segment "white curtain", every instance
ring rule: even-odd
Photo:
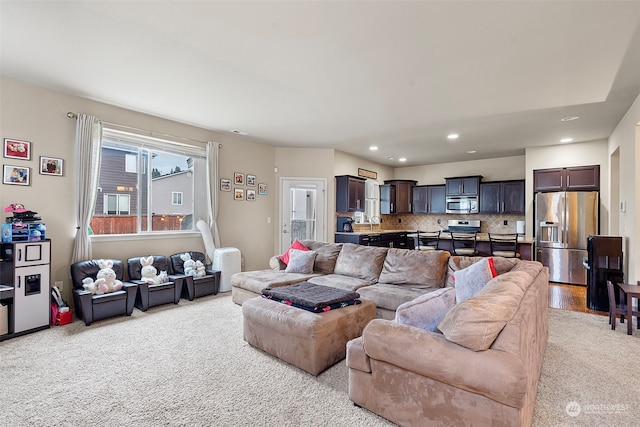
[[[76,234],[71,263],[92,259],[91,241],[89,237],[89,227],[96,201],[101,159],[102,123],[95,117],[90,115],[78,114],[76,126],[75,155],[75,171],[77,203],[76,208]]]
[[[207,201],[209,229],[216,248],[220,248],[220,240],[217,222],[219,205],[218,207],[218,161],[220,144],[209,141],[206,146],[207,170],[206,178],[207,184]]]

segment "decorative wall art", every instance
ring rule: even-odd
[[[231,190],[231,180],[222,178],[221,180],[220,178],[220,190],[223,191],[230,192]]]
[[[63,159],[57,158],[48,157],[40,156],[40,166],[39,173],[44,175],[63,176]]]
[[[242,173],[235,172],[234,175],[234,179],[235,185],[244,185],[244,174]]]
[[[30,167],[26,167],[7,165],[3,165],[3,184],[20,185],[30,185]]]
[[[261,195],[267,195],[267,184],[261,183],[259,184],[258,185],[258,194]]]
[[[256,199],[256,191],[252,189],[247,189],[246,192],[246,200],[249,201],[255,201]]]
[[[234,199],[238,201],[240,201],[244,200],[244,189],[240,188],[234,188]]]
[[[256,186],[256,176],[247,174],[246,177],[246,185],[249,186]]]
[[[31,156],[31,143],[26,141],[16,140],[4,138],[4,158],[11,158],[23,160],[30,160]]]

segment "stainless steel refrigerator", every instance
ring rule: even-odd
[[[549,281],[572,284],[586,285],[586,271],[583,265],[583,260],[587,258],[587,236],[598,234],[598,222],[599,192],[554,192],[552,193],[536,193],[535,198],[536,252],[536,259],[549,268],[550,274]]]

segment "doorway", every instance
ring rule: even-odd
[[[326,179],[314,178],[280,178],[280,196],[281,200],[280,219],[280,253],[286,251],[296,238],[301,241],[307,239],[321,241],[326,241]]]

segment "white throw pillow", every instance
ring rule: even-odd
[[[451,287],[447,287],[438,289],[420,296],[411,301],[401,304],[396,311],[395,321],[398,323],[412,326],[434,332],[437,330],[437,326],[447,313],[455,304],[455,289]]]
[[[299,273],[308,274],[313,273],[313,267],[314,263],[317,253],[316,251],[306,251],[295,249],[290,249],[289,253],[290,255],[289,262],[286,267],[285,272],[292,273]]]
[[[454,280],[456,292],[456,303],[458,304],[475,295],[497,274],[493,265],[493,258],[484,258],[468,267],[454,272]]]

